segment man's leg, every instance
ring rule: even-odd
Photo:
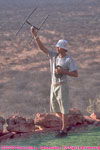
[[[66,131],[66,130],[69,126],[68,119],[68,115],[66,114],[58,113],[57,111],[56,116],[60,118],[62,122],[62,126],[61,130]]]
[[[68,94],[69,96],[68,91],[68,87],[65,83],[64,85],[59,86],[59,89],[57,94],[57,98],[59,105],[61,113],[57,115],[61,116],[60,117],[62,121],[62,126],[61,130],[66,131],[66,130],[69,126],[68,116],[69,108],[69,98]]]
[[[57,111],[56,115],[58,118],[59,116],[62,121],[62,113],[58,112]]]
[[[68,115],[66,114],[60,114],[58,115],[63,117],[60,117],[62,121],[62,127],[60,131],[56,136],[57,138],[67,136],[68,126],[69,128],[68,119]]]
[[[57,111],[56,116],[60,118],[62,122],[62,126],[61,130],[66,131],[66,130],[69,126],[68,119],[68,115],[66,114],[58,113]]]
[[[66,131],[69,126],[68,119],[68,115],[66,114],[62,114],[62,129],[60,130]]]

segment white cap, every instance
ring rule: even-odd
[[[68,45],[68,41],[63,39],[62,39],[58,41],[56,45],[56,47],[58,47],[62,48],[67,51],[69,50],[67,46]]]

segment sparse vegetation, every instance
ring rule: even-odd
[[[91,113],[90,114],[94,112],[100,112],[100,97],[95,100],[96,99],[89,99],[89,106],[87,108],[87,112]]]

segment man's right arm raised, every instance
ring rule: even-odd
[[[48,55],[48,50],[41,41],[37,35],[36,29],[33,27],[31,27],[31,32],[33,35],[35,41],[39,49],[43,51],[44,53]]]

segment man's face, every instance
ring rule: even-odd
[[[57,52],[61,54],[67,53],[66,52],[63,48],[57,47]]]

